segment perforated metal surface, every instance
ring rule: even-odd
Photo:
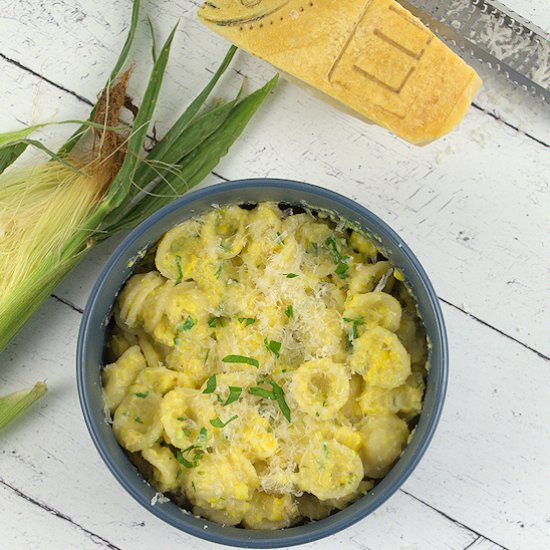
[[[550,103],[550,35],[495,0],[398,0],[400,4],[416,16],[436,34],[455,49],[484,63],[526,90]]]

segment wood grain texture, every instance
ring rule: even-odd
[[[405,488],[417,497],[506,548],[550,548],[550,510],[548,506],[550,459],[550,403],[548,399],[548,370],[550,363],[511,341],[499,337],[490,329],[470,320],[461,312],[445,307],[444,312],[448,326],[451,360],[448,394],[440,428],[423,462]]]
[[[428,453],[404,488],[372,516],[324,542],[322,548],[397,549],[526,549],[550,547],[549,477],[543,473],[550,471],[550,405],[547,399],[550,314],[548,308],[548,219],[550,159],[548,152],[550,113],[528,99],[520,100],[503,84],[490,80],[476,102],[481,109],[472,109],[454,133],[423,149],[410,146],[377,127],[366,125],[337,111],[287,83],[281,84],[216,172],[227,179],[269,176],[306,180],[351,196],[378,214],[406,239],[426,268],[444,305],[451,345],[451,380],[442,422]],[[67,278],[0,359],[0,394],[46,379],[51,389],[44,399],[0,436],[0,506],[4,512],[0,524],[8,548],[45,548],[107,546],[126,548],[179,547],[201,550],[214,547],[170,528],[133,502],[108,472],[88,437],[78,404],[74,374],[74,353],[80,313],[98,274],[122,235],[101,245]],[[131,4],[127,0],[32,2],[22,0],[5,0],[0,11],[0,95],[4,102],[0,114],[0,132],[38,121],[85,117],[123,42]],[[160,133],[206,81],[227,47],[193,20],[197,2],[152,0],[144,4],[162,37],[178,18],[182,19],[156,119]],[[224,95],[234,94],[245,74],[252,89],[268,79],[273,69],[241,53],[223,83]],[[509,6],[542,26],[550,29],[550,1],[509,0]],[[139,61],[131,91],[139,94],[151,52],[147,32],[143,26],[133,58]],[[40,134],[52,145],[60,144],[70,129],[49,127]],[[223,180],[212,174],[202,185],[218,183]]]
[[[0,500],[2,504],[2,513],[0,517],[0,533],[2,533],[2,547],[14,550],[26,548],[33,548],[33,550],[43,550],[59,547],[61,541],[66,548],[76,548],[84,550],[101,547],[110,548],[108,542],[98,536],[22,497],[18,493],[0,482]]]

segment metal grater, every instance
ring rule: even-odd
[[[524,89],[550,104],[550,35],[510,10],[496,0],[398,0],[399,3],[417,17],[436,34],[451,46],[457,47],[461,52],[485,63]]]

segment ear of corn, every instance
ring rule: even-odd
[[[249,96],[241,100],[241,91],[234,100],[215,106],[201,115],[201,109],[235,54],[236,48],[232,47],[211,80],[151,151],[142,159],[143,147],[156,105],[176,28],[170,34],[158,54],[153,44],[153,68],[139,108],[131,127],[121,126],[118,121],[119,110],[123,106],[129,72],[120,74],[127,60],[138,22],[139,0],[135,0],[128,37],[103,92],[86,121],[66,121],[80,125],[58,152],[49,151],[41,142],[28,137],[43,124],[0,135],[0,352],[60,282],[80,261],[91,247],[117,231],[132,228],[153,212],[201,181],[228,151],[276,83],[277,77]],[[3,173],[30,145],[34,146],[50,156],[50,161],[24,168],[15,168]],[[18,413],[9,396],[0,400],[0,428],[5,407],[14,413],[6,413],[5,424]],[[26,399],[37,399],[45,390],[45,385],[33,390]]]
[[[46,384],[42,382],[38,382],[34,387],[29,390],[22,390],[0,398],[0,430],[12,420],[20,414],[44,394],[47,390]]]

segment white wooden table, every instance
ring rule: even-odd
[[[335,110],[283,81],[230,153],[203,185],[226,179],[268,176],[309,181],[351,196],[389,222],[413,248],[428,271],[441,300],[449,331],[451,354],[449,391],[443,416],[432,445],[411,478],[385,505],[360,523],[318,544],[316,548],[392,549],[396,548],[441,549],[550,548],[550,370],[549,259],[550,107],[538,103],[484,70],[485,85],[460,127],[444,139],[419,150],[377,127],[366,125]],[[7,393],[46,378],[51,390],[29,414],[6,429],[0,436],[0,548],[172,548],[203,549],[214,547],[164,524],[133,501],[108,472],[88,437],[78,402],[75,380],[75,342],[82,311],[92,284],[119,238],[98,247],[58,289],[0,358],[0,393]],[[51,2],[0,0],[0,131],[8,131],[33,122],[84,117],[115,61],[125,36],[131,7],[129,0],[58,0]],[[198,3],[193,0],[144,0],[142,19],[149,13],[159,34],[165,36],[177,19],[181,20],[158,113],[159,130],[166,126],[206,81],[228,46],[193,20]],[[251,88],[263,83],[274,71],[240,52],[224,85],[229,95],[246,75]],[[550,26],[550,0],[507,0],[509,6],[547,30]],[[133,58],[138,61],[131,90],[139,93],[150,57],[149,31],[142,25]],[[67,128],[46,133],[52,145],[61,143]]]

